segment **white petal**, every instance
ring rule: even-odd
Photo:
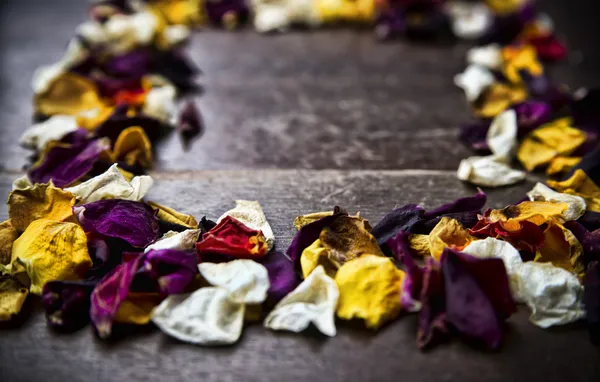
[[[43,66],[37,68],[32,78],[31,86],[35,94],[40,94],[47,91],[52,82],[61,75],[87,58],[88,52],[77,38],[71,40],[62,58],[57,62],[51,65]]]
[[[230,298],[234,301],[247,304],[259,304],[265,301],[270,284],[267,269],[262,265],[252,260],[241,259],[225,263],[201,263],[197,266],[201,274],[210,284],[227,290]]]
[[[254,13],[254,26],[257,31],[262,32],[282,31],[288,28],[292,23],[296,23],[311,26],[316,26],[322,24],[317,7],[315,7],[313,1],[309,0],[290,0],[283,2],[274,2],[262,0],[255,0],[251,2]]]
[[[479,258],[498,258],[502,259],[506,268],[509,279],[511,291],[513,296],[517,302],[524,302],[523,300],[519,300],[520,294],[520,276],[518,273],[519,268],[523,263],[518,250],[509,243],[504,241],[489,237],[484,240],[477,240],[470,243],[467,247],[463,249],[463,252]]]
[[[490,149],[494,155],[507,159],[507,161],[511,158],[513,153],[517,146],[517,115],[515,110],[507,110],[495,117],[491,124],[487,134],[486,141]]]
[[[479,258],[501,258],[505,265],[509,278],[511,290],[515,301],[527,304],[531,311],[530,321],[537,326],[544,328],[552,326],[565,324],[579,320],[586,315],[582,301],[583,295],[583,288],[576,276],[566,270],[554,266],[550,263],[522,262],[519,252],[507,242],[491,238],[473,242],[462,251]]]
[[[64,136],[78,129],[76,118],[77,117],[65,115],[55,115],[43,122],[34,125],[23,133],[19,141],[19,144],[24,147],[40,151],[44,149],[48,142],[61,140]]]
[[[521,282],[520,297],[531,309],[530,321],[540,327],[545,328],[556,325],[561,325],[576,321],[585,317],[585,309],[582,301],[583,295],[583,288],[576,276],[561,268],[556,267],[549,263],[542,263],[528,262],[519,267],[519,274]]]
[[[496,187],[514,184],[524,179],[526,175],[524,172],[512,169],[506,163],[504,158],[492,155],[482,157],[478,156],[470,157],[461,161],[457,172],[458,179],[469,182],[476,185],[487,187]]]
[[[170,249],[184,251],[190,251],[195,249],[195,245],[198,240],[200,229],[190,229],[180,232],[170,231],[166,233],[157,241],[146,248],[145,252],[152,250]]]
[[[455,85],[463,89],[466,97],[469,102],[473,102],[477,100],[483,91],[495,82],[495,79],[492,73],[487,69],[478,65],[469,65],[464,72],[455,76],[454,81]]]
[[[145,102],[142,110],[144,114],[157,119],[165,123],[171,123],[175,117],[176,111],[176,106],[175,102],[176,94],[176,90],[173,86],[167,85],[166,86],[156,87],[152,88],[147,94],[145,98]]]
[[[153,184],[153,179],[149,176],[140,176],[133,178],[131,184],[127,181],[119,170],[117,164],[113,164],[106,172],[76,186],[64,189],[70,192],[78,198],[81,203],[88,203],[104,199],[120,199],[138,201],[143,198]]]
[[[12,186],[12,190],[26,190],[30,188],[34,187],[34,185],[29,179],[27,175],[21,176],[23,177],[18,178],[14,181],[13,182]]]
[[[531,191],[528,192],[527,195],[531,201],[542,201],[562,203],[567,203],[569,207],[563,214],[565,221],[577,220],[586,212],[586,201],[581,197],[557,192],[548,187],[543,184],[538,182]]]
[[[245,306],[229,299],[227,291],[221,288],[213,287],[199,289],[191,294],[172,295],[168,297],[152,311],[152,320],[154,324],[167,334],[182,341],[200,345],[226,345],[236,343],[241,334],[244,318]]]
[[[293,291],[281,300],[267,317],[264,322],[264,327],[276,330],[286,330],[294,332],[300,332],[306,329],[312,323],[320,331],[324,334],[331,337],[335,336],[336,332],[335,321],[335,311],[339,296],[339,292],[335,281],[325,273],[324,268],[320,265]]]
[[[475,47],[470,49],[467,54],[467,63],[477,65],[493,70],[498,70],[501,68],[503,61],[501,51],[501,47],[497,44],[491,44],[486,46],[480,47]]]
[[[491,11],[485,4],[476,3],[452,2],[447,5],[448,12],[452,20],[452,25],[453,33],[457,36],[464,39],[476,39],[482,37],[490,28],[492,26],[493,18]]]
[[[226,212],[218,219],[217,224],[228,215],[240,221],[253,230],[261,230],[266,239],[269,252],[274,245],[275,237],[273,232],[264,214],[259,201],[235,200],[236,207]]]
[[[169,46],[175,46],[187,40],[190,36],[191,32],[189,28],[184,25],[173,25],[167,27],[164,32],[164,36],[166,41]]]

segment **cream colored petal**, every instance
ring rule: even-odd
[[[34,185],[29,179],[27,175],[22,175],[24,176],[17,178],[14,182],[13,180],[12,189],[13,191],[17,190],[22,191],[30,189],[34,187]]]
[[[252,8],[254,12],[254,28],[259,32],[265,32],[282,31],[288,28],[292,23],[296,23],[314,27],[322,23],[318,4],[311,0],[291,0],[284,2],[273,2],[262,0],[252,0]]]
[[[191,294],[170,295],[152,311],[152,320],[154,324],[167,334],[182,341],[199,345],[227,345],[237,342],[242,332],[245,308],[244,304],[236,303],[230,299],[228,291],[222,288],[214,287],[207,287],[198,290]]]
[[[195,245],[197,242],[201,231],[198,229],[192,229],[181,232],[169,231],[157,241],[146,248],[145,252],[152,250],[158,250],[167,249],[185,251],[195,250]]]
[[[485,89],[492,85],[495,81],[493,74],[487,69],[481,66],[475,65],[469,65],[464,72],[455,76],[454,81],[455,85],[463,89],[465,93],[466,99],[470,102],[476,101]]]
[[[118,169],[118,164],[113,164],[107,171],[87,181],[76,186],[64,189],[77,197],[78,201],[83,204],[93,202],[104,199],[120,199],[138,201],[144,197],[153,184],[153,179],[149,176],[138,176],[134,178],[129,183]]]
[[[521,283],[518,271],[523,262],[518,250],[509,243],[504,241],[489,237],[483,240],[477,240],[469,244],[462,252],[466,253],[478,258],[499,258],[503,260],[509,279],[511,291],[513,296],[517,302],[524,302],[520,288]]]
[[[555,191],[541,183],[538,182],[531,191],[528,192],[527,195],[531,201],[543,201],[559,203],[565,203],[568,205],[568,209],[563,214],[564,221],[577,220],[586,212],[586,203],[584,199],[579,196],[561,193]]]
[[[252,260],[240,259],[225,263],[200,263],[198,266],[200,273],[210,284],[224,289],[228,291],[230,299],[239,303],[252,304],[259,304],[265,301],[270,284],[267,269],[262,265]]]
[[[165,40],[168,46],[175,46],[180,44],[187,40],[190,36],[191,32],[190,28],[189,28],[184,25],[174,25],[166,27],[164,33]]]
[[[546,328],[557,325],[562,325],[573,322],[585,317],[585,309],[582,301],[584,289],[575,275],[561,268],[556,267],[549,263],[541,263],[527,262],[520,267],[518,273],[521,280],[521,286],[519,299],[524,300],[531,310],[530,321],[539,327]]]
[[[503,158],[491,155],[482,157],[478,156],[471,157],[462,160],[457,171],[457,175],[458,179],[469,182],[476,185],[486,187],[497,187],[511,185],[523,180],[527,176],[524,172],[512,169],[508,166]]]
[[[493,70],[500,70],[502,66],[503,61],[502,57],[501,48],[498,44],[491,44],[486,46],[478,47],[471,48],[467,53],[467,63],[477,65]]]
[[[165,123],[170,124],[175,117],[176,111],[175,99],[176,97],[176,89],[172,86],[162,86],[160,87],[152,88],[146,95],[145,102],[142,110],[144,114],[157,119]]]
[[[77,130],[78,126],[77,127],[76,117],[65,115],[56,115],[43,122],[33,125],[30,129],[26,130],[19,140],[19,144],[24,147],[39,151],[43,150],[47,143],[51,141],[59,141],[66,135]]]
[[[264,327],[275,330],[286,330],[294,332],[300,332],[304,330],[312,323],[322,333],[328,336],[332,337],[336,335],[335,319],[335,311],[339,297],[339,292],[336,284],[334,280],[326,274],[322,266],[319,266],[293,291],[281,300],[275,307],[267,317],[264,322]]]
[[[491,238],[473,242],[462,251],[479,258],[501,258],[505,265],[509,278],[511,290],[515,301],[527,304],[531,311],[530,321],[539,327],[546,328],[556,325],[561,325],[576,321],[586,316],[582,301],[583,288],[575,275],[561,268],[555,267],[550,263],[522,262],[519,252],[507,242]]]
[[[218,219],[217,224],[228,215],[240,221],[250,228],[256,230],[260,230],[265,237],[269,251],[273,248],[275,237],[273,232],[264,214],[259,201],[235,200],[236,207],[226,212]]]
[[[494,155],[502,158],[506,158],[507,162],[508,162],[516,148],[517,144],[517,132],[518,128],[517,123],[517,115],[515,110],[507,110],[496,117],[491,124],[486,137],[486,141],[490,149]]]
[[[86,59],[88,52],[81,43],[78,38],[74,38],[69,44],[65,53],[59,61],[51,65],[39,67],[34,73],[31,86],[35,94],[39,94],[47,91],[51,83],[62,74]]]
[[[448,3],[446,8],[451,19],[453,33],[458,37],[465,39],[476,39],[481,37],[491,28],[493,21],[493,16],[486,4],[458,2],[457,1]]]

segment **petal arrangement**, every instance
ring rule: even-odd
[[[23,134],[20,144],[35,151],[26,175],[16,180],[8,199],[9,219],[0,224],[0,322],[17,317],[29,294],[40,295],[50,328],[71,332],[90,324],[101,339],[119,335],[118,326],[154,324],[167,335],[189,343],[211,346],[236,344],[246,326],[258,321],[270,330],[301,332],[312,326],[326,336],[336,336],[336,323],[354,320],[374,331],[408,314],[418,314],[417,347],[428,348],[443,340],[458,338],[488,350],[501,347],[507,321],[521,303],[531,311],[530,322],[541,329],[587,319],[592,341],[600,343],[600,187],[597,90],[574,94],[552,83],[542,62],[560,60],[567,51],[553,34],[551,22],[528,1],[359,0],[311,1],[301,0],[255,1],[133,0],[95,2],[60,62],[38,69],[33,79],[34,109],[39,121]],[[414,204],[397,207],[373,227],[361,214],[351,215],[337,205],[332,211],[308,213],[295,219],[296,234],[285,254],[275,250],[276,238],[258,201],[239,200],[216,220],[200,219],[145,199],[154,179],[143,173],[153,165],[153,145],[172,130],[178,131],[185,149],[202,131],[202,117],[192,102],[178,102],[197,87],[193,79],[201,72],[186,58],[185,44],[193,28],[208,24],[233,29],[249,22],[260,32],[282,31],[298,24],[315,26],[339,23],[374,24],[377,38],[437,39],[452,36],[478,42],[467,54],[468,67],[454,78],[478,120],[464,126],[459,138],[479,155],[461,161],[457,178],[484,187],[507,186],[526,179],[526,172],[544,168],[552,179],[535,185],[525,199],[502,209],[485,209],[486,194],[482,191],[430,210]]]

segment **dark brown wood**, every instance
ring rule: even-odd
[[[476,191],[456,180],[453,173],[460,159],[471,153],[455,140],[459,125],[470,118],[461,93],[452,85],[452,76],[462,69],[466,44],[440,46],[406,43],[377,44],[369,30],[304,31],[278,36],[262,36],[248,30],[237,33],[204,31],[195,36],[190,46],[191,57],[204,71],[205,94],[197,101],[206,119],[206,134],[184,154],[176,136],[159,146],[155,185],[148,198],[199,217],[215,218],[233,206],[233,199],[259,199],[277,236],[277,247],[285,250],[293,235],[292,219],[298,214],[327,209],[339,204],[376,222],[397,204],[420,203],[429,208]],[[239,344],[223,348],[201,348],[180,343],[149,327],[108,343],[97,340],[89,327],[70,335],[58,335],[47,328],[37,298],[30,298],[21,318],[9,328],[0,329],[0,381],[109,381],[126,380],[165,381],[487,381],[600,381],[600,351],[590,345],[583,324],[546,331],[529,324],[525,306],[509,322],[505,345],[499,353],[483,353],[456,341],[425,353],[416,350],[416,316],[405,316],[375,334],[352,324],[338,322],[338,336],[327,340],[312,331],[298,335],[266,331],[258,325],[247,327]],[[30,81],[35,68],[58,59],[78,23],[84,19],[87,2],[78,0],[9,0],[0,3],[0,195],[7,196],[12,180],[18,177],[29,153],[15,144],[31,119]],[[600,61],[595,53],[594,14],[586,16],[585,0],[539,0],[555,19],[560,33],[574,50],[566,62],[552,69],[556,79],[575,86],[599,84],[594,71]],[[489,192],[489,205],[496,208],[521,199],[538,178],[532,175],[526,183]],[[0,219],[6,219],[7,207],[0,206]],[[337,169],[350,171],[310,171],[305,169]],[[392,171],[358,171],[368,169]]]

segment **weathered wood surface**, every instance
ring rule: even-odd
[[[420,203],[429,208],[476,191],[456,180],[453,173],[460,159],[470,153],[455,140],[459,124],[470,118],[461,94],[452,84],[451,77],[462,68],[465,45],[421,45],[402,42],[381,45],[374,42],[370,31],[331,30],[262,37],[249,30],[238,33],[202,32],[191,41],[191,56],[204,71],[205,94],[197,101],[206,119],[206,133],[186,154],[174,136],[160,146],[152,199],[199,217],[205,215],[214,219],[233,205],[233,199],[260,199],[277,236],[278,248],[285,249],[294,233],[291,220],[298,214],[331,208],[336,204],[361,213],[375,223],[397,204]],[[539,381],[600,381],[600,353],[590,345],[582,325],[544,332],[528,323],[525,307],[510,320],[505,346],[500,353],[484,354],[457,341],[422,354],[415,347],[416,317],[406,316],[375,334],[354,325],[340,323],[337,337],[327,340],[316,334],[296,335],[266,331],[257,325],[247,328],[239,345],[223,348],[202,348],[181,344],[150,328],[110,344],[97,340],[89,327],[72,335],[57,335],[47,328],[37,300],[31,298],[21,320],[13,327],[0,330],[0,381],[115,381],[119,380],[288,381]],[[30,79],[36,67],[58,59],[77,24],[83,20],[87,2],[76,0],[13,0],[0,2],[0,194],[6,196],[28,153],[15,144],[31,118]],[[567,62],[553,69],[557,79],[574,86],[599,84],[594,70],[599,62],[594,50],[594,16],[586,17],[585,1],[542,1],[575,51]],[[521,199],[537,178],[531,177],[521,185],[489,192],[489,205],[496,208]],[[0,220],[7,217],[7,207],[0,206]],[[305,169],[336,169],[349,171],[309,171]],[[583,63],[577,50],[585,53]]]

